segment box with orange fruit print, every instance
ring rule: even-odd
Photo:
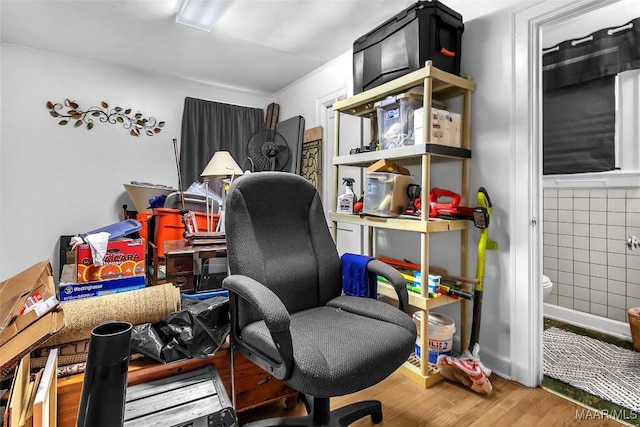
[[[143,239],[119,239],[108,242],[107,250],[103,260],[104,265],[98,266],[94,265],[89,244],[82,244],[78,245],[76,250],[77,254],[77,283],[82,283],[113,279],[132,276],[145,275],[145,244]]]

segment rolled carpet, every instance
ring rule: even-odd
[[[61,304],[65,316],[66,326],[44,343],[42,347],[53,347],[89,339],[93,328],[105,321],[114,320],[128,322],[134,325],[157,322],[163,319],[169,314],[180,310],[180,290],[171,283],[148,287],[142,289],[66,302]]]

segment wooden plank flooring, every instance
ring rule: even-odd
[[[394,373],[384,381],[366,390],[350,395],[332,399],[332,408],[337,408],[360,400],[375,399],[380,400],[383,405],[384,421],[378,426],[420,427],[507,426],[538,426],[542,427],[573,426],[587,427],[600,426],[612,426],[617,427],[624,425],[615,420],[608,419],[578,404],[540,388],[528,388],[514,382],[492,375],[493,394],[485,398],[460,385],[444,381],[426,390],[421,388],[399,373]],[[304,405],[300,405],[287,411],[282,401],[240,414],[240,424],[268,417],[305,415]],[[352,425],[355,427],[374,426],[368,417]]]

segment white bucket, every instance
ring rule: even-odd
[[[439,355],[442,354],[451,355],[453,344],[453,336],[455,333],[455,323],[453,319],[443,314],[435,313],[429,313],[428,336],[428,349],[429,347],[428,360],[430,364],[435,364]],[[415,346],[415,351],[416,357],[420,357],[421,350],[420,345],[420,324],[422,311],[419,311],[413,314],[413,319],[418,331],[418,334]]]

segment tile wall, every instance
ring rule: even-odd
[[[629,307],[640,307],[640,250],[632,251],[627,248],[626,239],[633,235],[640,238],[640,188],[628,189],[582,189],[544,189],[543,250],[543,271],[554,284],[553,292],[546,302],[615,320],[627,322],[626,312]]]

